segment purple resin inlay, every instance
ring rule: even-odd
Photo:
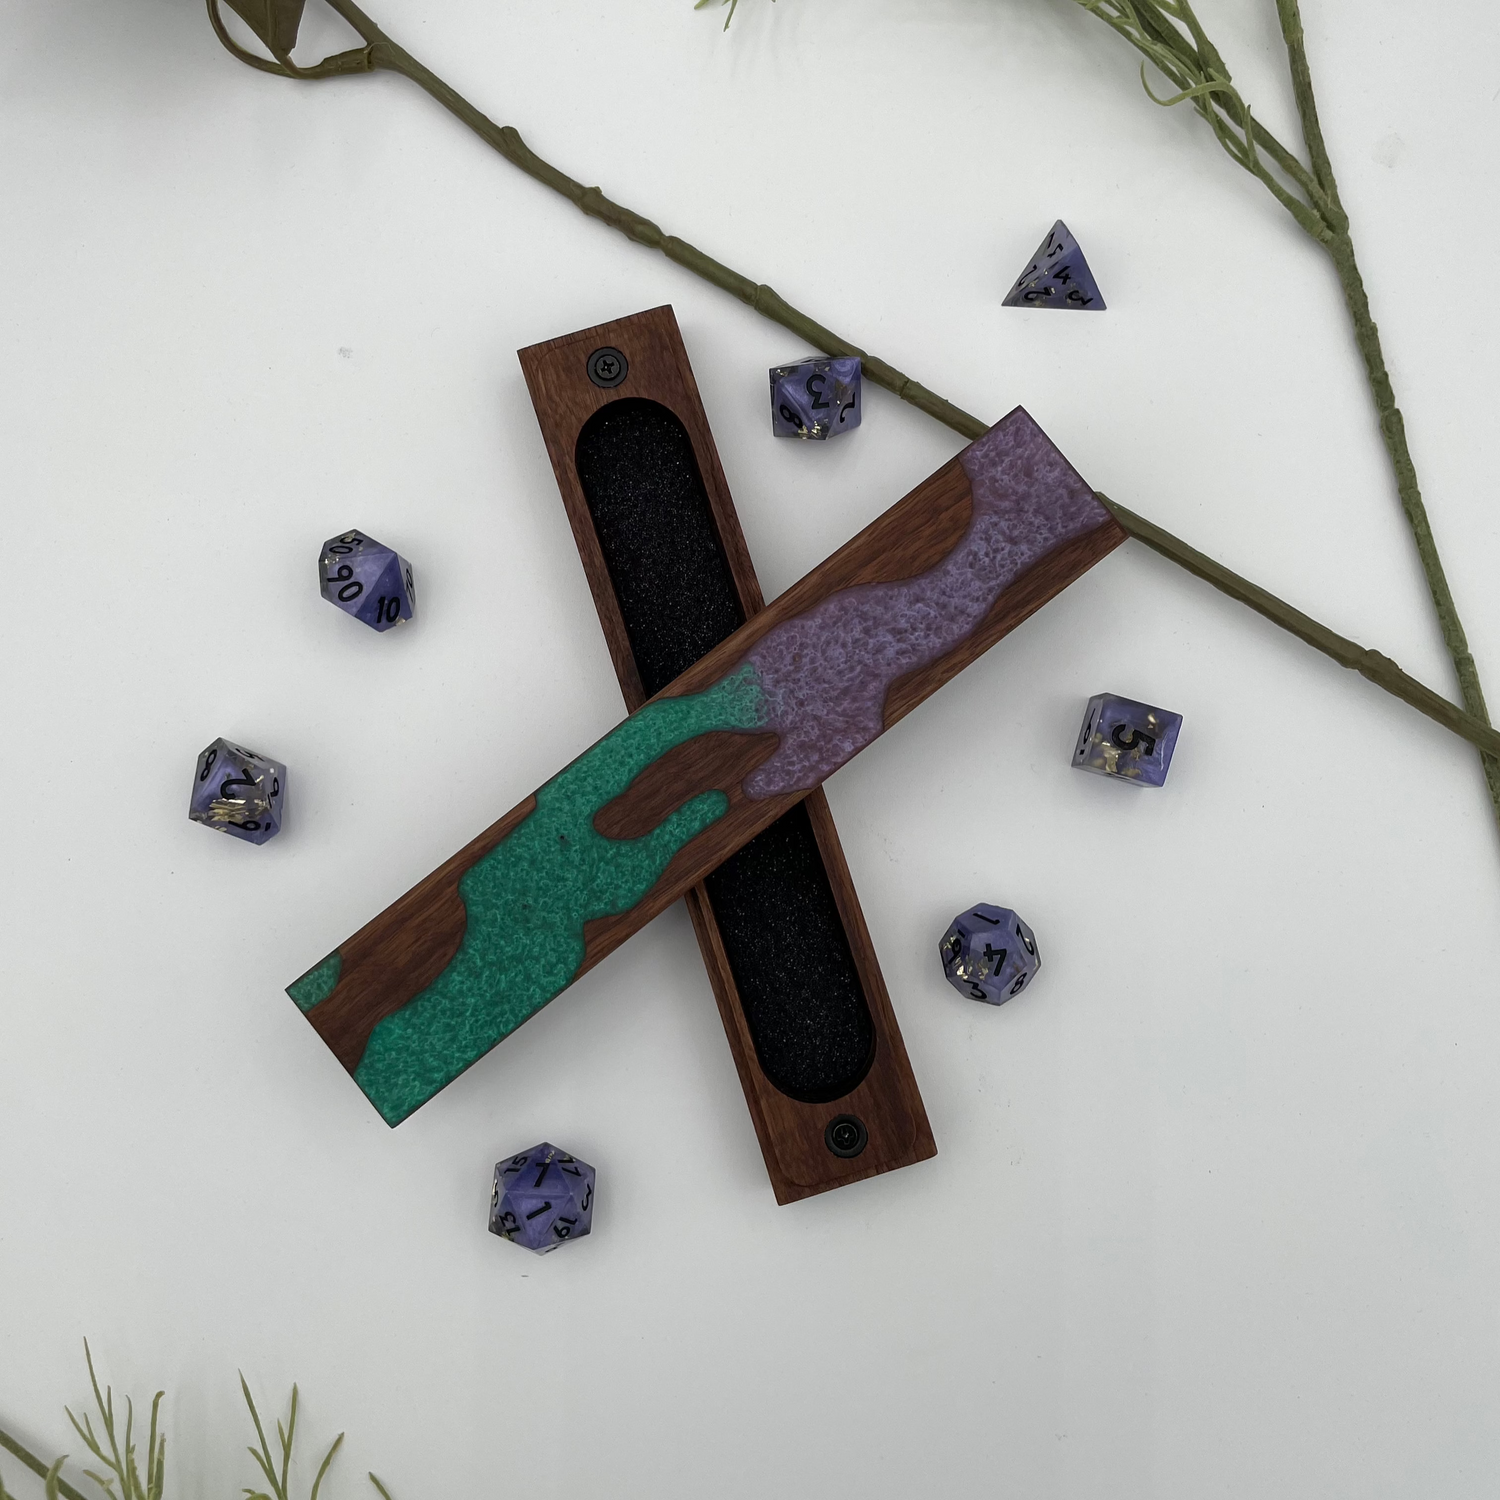
[[[963,538],[938,564],[912,579],[846,588],[772,630],[747,655],[765,695],[765,727],[781,736],[777,751],[742,783],[752,799],[813,788],[882,732],[886,695],[894,680],[939,659],[974,632],[1003,590],[1055,548],[1102,525],[1109,517],[1088,486],[1027,413],[1019,407],[959,455],[973,494],[973,515]]]

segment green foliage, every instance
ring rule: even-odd
[[[729,24],[737,7],[738,0],[695,0],[694,9],[703,9],[716,3],[720,5],[728,5],[728,12],[724,25],[724,29],[728,29]]]
[[[297,1385],[292,1386],[289,1414],[285,1429],[278,1418],[276,1426],[280,1456],[279,1469],[272,1455],[254,1400],[242,1372],[240,1378],[242,1390],[259,1440],[259,1449],[252,1447],[247,1450],[260,1468],[270,1488],[270,1493],[246,1488],[244,1493],[248,1500],[289,1500],[288,1481],[296,1431],[299,1395]],[[342,1431],[335,1439],[323,1459],[311,1488],[310,1500],[317,1500],[321,1484],[344,1438]]]
[[[86,1340],[85,1353],[100,1427],[96,1433],[93,1417],[86,1411],[81,1422],[65,1407],[70,1422],[104,1471],[84,1471],[109,1500],[163,1500],[165,1481],[165,1437],[159,1434],[159,1409],[165,1393],[158,1391],[153,1401],[145,1456],[145,1475],[142,1479],[135,1445],[133,1404],[127,1396],[123,1436],[119,1433],[111,1386],[101,1393]],[[270,1490],[243,1489],[248,1500],[291,1500],[289,1486],[299,1406],[298,1387],[293,1384],[287,1423],[276,1422],[279,1457],[274,1457],[248,1384],[242,1373],[239,1380],[260,1446],[249,1448]],[[46,1500],[87,1500],[60,1476],[65,1454],[48,1468],[6,1432],[0,1430],[0,1445],[45,1481]],[[324,1456],[311,1487],[309,1500],[317,1500],[322,1483],[345,1436],[340,1432]],[[373,1472],[368,1477],[382,1500],[391,1500],[389,1493]],[[6,1487],[0,1475],[0,1500],[17,1500]]]
[[[92,1389],[108,1451],[95,1433],[91,1417],[86,1411],[82,1423],[65,1407],[68,1418],[90,1451],[108,1473],[102,1474],[91,1469],[84,1472],[114,1500],[161,1500],[165,1481],[165,1438],[158,1436],[159,1406],[165,1394],[159,1390],[153,1398],[146,1454],[146,1476],[143,1484],[137,1463],[134,1430],[133,1402],[127,1397],[123,1450],[117,1430],[112,1388],[107,1386],[101,1396],[89,1346],[85,1340],[85,1351]],[[60,1458],[49,1476],[49,1500],[54,1495]]]

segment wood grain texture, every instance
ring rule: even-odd
[[[871,938],[822,788],[804,800],[876,1035],[872,1063],[854,1093],[829,1103],[808,1104],[792,1098],[773,1085],[761,1065],[709,893],[700,883],[685,898],[775,1196],[782,1205],[931,1157],[937,1149]],[[627,707],[632,712],[646,700],[615,590],[575,462],[576,442],[589,418],[614,400],[644,396],[674,413],[687,431],[743,613],[747,619],[762,610],[763,598],[672,308],[661,307],[520,351],[519,357]],[[845,1112],[859,1115],[869,1131],[869,1144],[858,1158],[842,1159],[829,1152],[824,1137],[829,1121]],[[608,391],[595,386],[585,371],[589,353],[602,346],[620,349],[629,360],[629,374],[621,386]],[[596,816],[595,827],[611,837],[626,836],[641,826],[615,821],[620,798]],[[680,771],[673,751],[658,766],[671,762],[669,773],[656,772],[678,795]]]
[[[431,906],[413,893],[366,927],[361,942],[404,958],[373,973],[364,963],[356,996],[353,964],[341,971],[333,990],[308,1013],[322,1032],[322,1008],[341,1020],[332,1030],[341,1040],[381,1022],[371,1041],[417,1035],[433,1039],[361,1059],[355,1076],[367,1090],[372,1068],[399,1069],[379,1108],[394,1124],[722,863],[881,731],[879,716],[852,742],[829,740],[811,769],[798,761],[791,782],[766,777],[790,744],[785,736],[773,759],[756,772],[765,751],[756,735],[739,737],[742,760],[704,742],[705,730],[786,723],[799,733],[826,700],[806,694],[809,677],[791,643],[826,643],[839,659],[866,662],[860,682],[906,688],[903,712],[1088,569],[1126,536],[1027,415],[1020,409],[931,477],[778,599],[750,619],[539,792],[561,808],[585,788],[621,785],[611,767],[641,766],[639,748],[686,745],[677,763],[687,788],[750,776],[767,795],[698,799],[691,819],[652,832],[650,848],[604,840],[589,826],[612,875],[645,858],[651,863],[649,887],[632,880],[629,908],[597,905],[557,917],[582,935],[582,959],[560,982],[549,950],[534,946],[535,916],[552,912],[535,882],[549,880],[559,899],[576,905],[574,845],[533,846],[547,822],[529,822],[517,808],[505,843],[471,860],[467,882],[499,880],[516,919],[489,902],[483,939],[468,930],[460,956],[424,993],[412,954],[428,954],[451,943],[451,917],[439,945],[423,931]],[[887,595],[850,589],[865,582],[896,585],[892,598],[911,600],[954,579],[965,593],[943,594],[945,618],[965,620],[963,637],[944,631],[930,651],[907,654],[925,665],[904,684],[886,680],[860,643],[887,629],[870,601]],[[525,970],[505,970],[519,1000],[497,1010],[488,988],[473,988],[496,946],[528,954]],[[855,635],[830,636],[807,615],[837,594],[837,619],[855,621]],[[991,564],[997,537],[1020,561],[977,574],[962,570]],[[1014,507],[1024,545],[1008,540],[997,506]],[[967,495],[966,465],[985,475],[982,507]],[[781,652],[779,690],[767,685],[765,651]],[[987,612],[976,621],[958,605],[978,587]],[[777,703],[791,702],[795,717],[776,721]],[[467,850],[444,868],[462,867]],[[771,696],[792,688],[794,700]],[[406,1008],[421,993],[423,1007]]]
[[[463,874],[494,848],[536,808],[534,794],[497,821],[384,912],[340,945],[341,975],[332,994],[307,1014],[311,1024],[349,1072],[355,1071],[375,1026],[434,980],[455,955],[466,929],[466,912],[457,887]]]

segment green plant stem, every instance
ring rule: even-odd
[[[44,1480],[48,1478],[50,1469],[7,1433],[0,1429],[0,1447],[9,1452],[27,1468]],[[80,1492],[57,1476],[54,1480],[58,1493],[66,1500],[87,1500]]]
[[[1098,491],[1098,497],[1128,534],[1346,667],[1353,670],[1485,752],[1500,753],[1500,733],[1485,721],[1463,710],[1400,669],[1390,658],[1357,644],[1238,575]]]
[[[1275,0],[1310,170],[1256,120],[1232,84],[1228,68],[1194,16],[1190,0],[1074,0],[1124,38],[1180,91],[1164,104],[1190,100],[1232,159],[1261,180],[1302,229],[1329,255],[1341,287],[1376,410],[1378,426],[1438,618],[1442,638],[1452,660],[1463,703],[1471,716],[1489,722],[1484,694],[1434,538],[1358,264],[1319,117],[1298,0]],[[1481,762],[1496,823],[1500,826],[1500,758],[1482,752]],[[1280,178],[1268,167],[1266,156],[1281,170]]]
[[[736,272],[681,239],[664,234],[655,223],[606,198],[598,187],[585,187],[529,150],[515,128],[497,125],[391,39],[351,0],[326,0],[358,32],[366,45],[358,51],[339,54],[312,69],[297,68],[283,55],[274,63],[245,52],[228,37],[217,14],[217,0],[207,0],[209,13],[224,45],[236,56],[261,70],[306,79],[383,68],[410,78],[513,165],[637,243],[653,248],[831,355],[858,355],[868,378],[972,441],[990,427],[853,343],[840,338],[792,306],[770,288]],[[1500,735],[1478,716],[1462,711],[1399,669],[1390,659],[1360,646],[1219,565],[1169,533],[1101,496],[1127,533],[1401,699],[1475,745],[1500,753]]]
[[[1464,706],[1471,715],[1488,723],[1489,717],[1480,678],[1446,576],[1432,531],[1375,323],[1371,311],[1319,120],[1298,0],[1276,0],[1301,125],[1313,171],[1333,207],[1330,237],[1323,242],[1338,276],[1375,406],[1382,440],[1391,463],[1401,503],[1416,544],[1445,645],[1453,661]],[[1500,759],[1491,753],[1480,756],[1496,820],[1500,824]]]

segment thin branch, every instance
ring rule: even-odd
[[[1096,495],[1128,534],[1333,659],[1405,702],[1455,734],[1490,754],[1500,754],[1500,731],[1458,707],[1400,669],[1392,659],[1357,644],[1242,577],[1104,495]]]

